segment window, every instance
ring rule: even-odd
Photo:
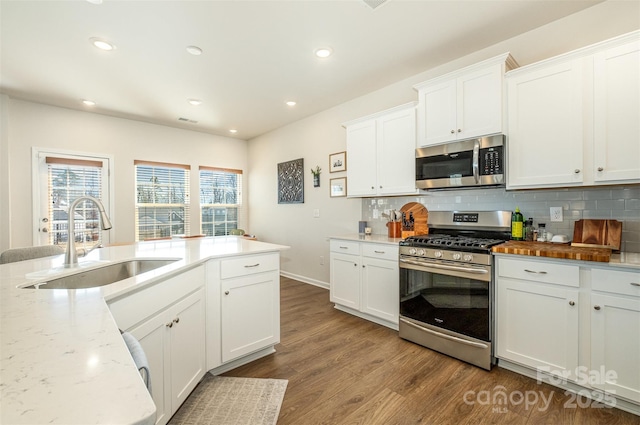
[[[137,192],[136,197],[135,219],[136,223],[135,234],[136,241],[149,239],[169,237],[173,235],[189,235],[190,166],[186,165],[150,162],[134,160]]]
[[[201,233],[210,236],[228,235],[232,229],[240,228],[243,222],[242,207],[242,170],[215,168],[200,166],[200,188],[201,220]]]
[[[32,151],[33,155],[32,169],[33,221],[34,228],[33,239],[33,246],[54,245],[66,246],[69,236],[67,227],[69,208],[78,197],[88,195],[100,199],[107,213],[111,218],[110,199],[110,188],[112,181],[109,171],[112,158],[108,155],[99,155],[50,149],[44,149],[33,147]],[[74,236],[78,248],[88,248],[98,243],[108,244],[113,231],[100,231],[97,206],[90,202],[81,202],[74,211],[75,225]]]
[[[59,245],[66,245],[69,237],[67,226],[69,214],[73,213],[75,226],[74,236],[79,247],[89,247],[101,240],[101,233],[98,209],[94,203],[85,201],[80,203],[73,212],[68,209],[78,197],[88,195],[99,199],[103,199],[102,186],[102,162],[68,158],[46,157],[45,162],[47,166],[47,197],[48,201],[47,216],[50,225],[47,232],[48,244]]]

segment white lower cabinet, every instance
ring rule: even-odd
[[[398,245],[381,244],[333,239],[330,242],[330,264],[331,268],[330,295],[330,301],[349,312],[392,328],[397,329],[399,311],[399,288]]]
[[[119,327],[130,332],[140,342],[149,363],[152,388],[152,397],[156,406],[156,424],[165,425],[205,374],[205,324],[204,267],[198,267],[109,304],[111,311]]]
[[[221,358],[223,363],[233,360],[276,344],[280,341],[279,266],[279,253],[245,256],[221,261],[220,268],[221,275],[220,294],[221,334]]]
[[[569,260],[548,260],[514,256],[497,256],[496,261],[496,355],[499,359],[565,378],[585,389],[598,400],[608,402],[614,397],[618,403],[627,403],[631,411],[640,411],[640,271],[607,267],[598,267],[598,263],[588,263]],[[606,396],[594,394],[597,389],[605,392]]]
[[[604,269],[593,269],[591,273],[592,284],[591,303],[591,370],[604,371],[593,383],[594,387],[640,404],[640,272],[613,271]]]
[[[579,268],[575,266],[565,266],[541,262],[504,259],[499,259],[497,263],[496,342],[496,356],[501,358],[534,368],[544,370],[554,375],[565,376],[574,381],[578,365],[578,354],[579,314],[578,305]]]

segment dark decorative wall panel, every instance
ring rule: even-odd
[[[281,163],[278,164],[278,204],[297,203],[304,203],[304,176],[303,169],[304,169],[303,158]]]

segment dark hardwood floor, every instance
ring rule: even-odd
[[[227,376],[288,379],[288,385],[278,421],[278,425],[295,424],[490,424],[640,424],[640,417],[614,408],[578,407],[589,403],[587,399],[576,399],[559,389],[497,367],[489,372],[401,339],[395,331],[336,310],[330,302],[327,290],[282,277],[281,282],[281,343],[276,346],[276,353],[226,373]],[[507,398],[507,403],[499,403],[501,394]]]

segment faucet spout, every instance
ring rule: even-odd
[[[102,230],[108,230],[112,228],[112,224],[101,201],[97,198],[88,195],[79,197],[73,201],[68,210],[68,241],[65,256],[65,262],[64,264],[65,268],[70,268],[76,266],[78,263],[78,256],[75,244],[75,220],[74,213],[77,206],[80,202],[86,201],[90,201],[94,203],[98,209],[99,213],[99,220]]]

